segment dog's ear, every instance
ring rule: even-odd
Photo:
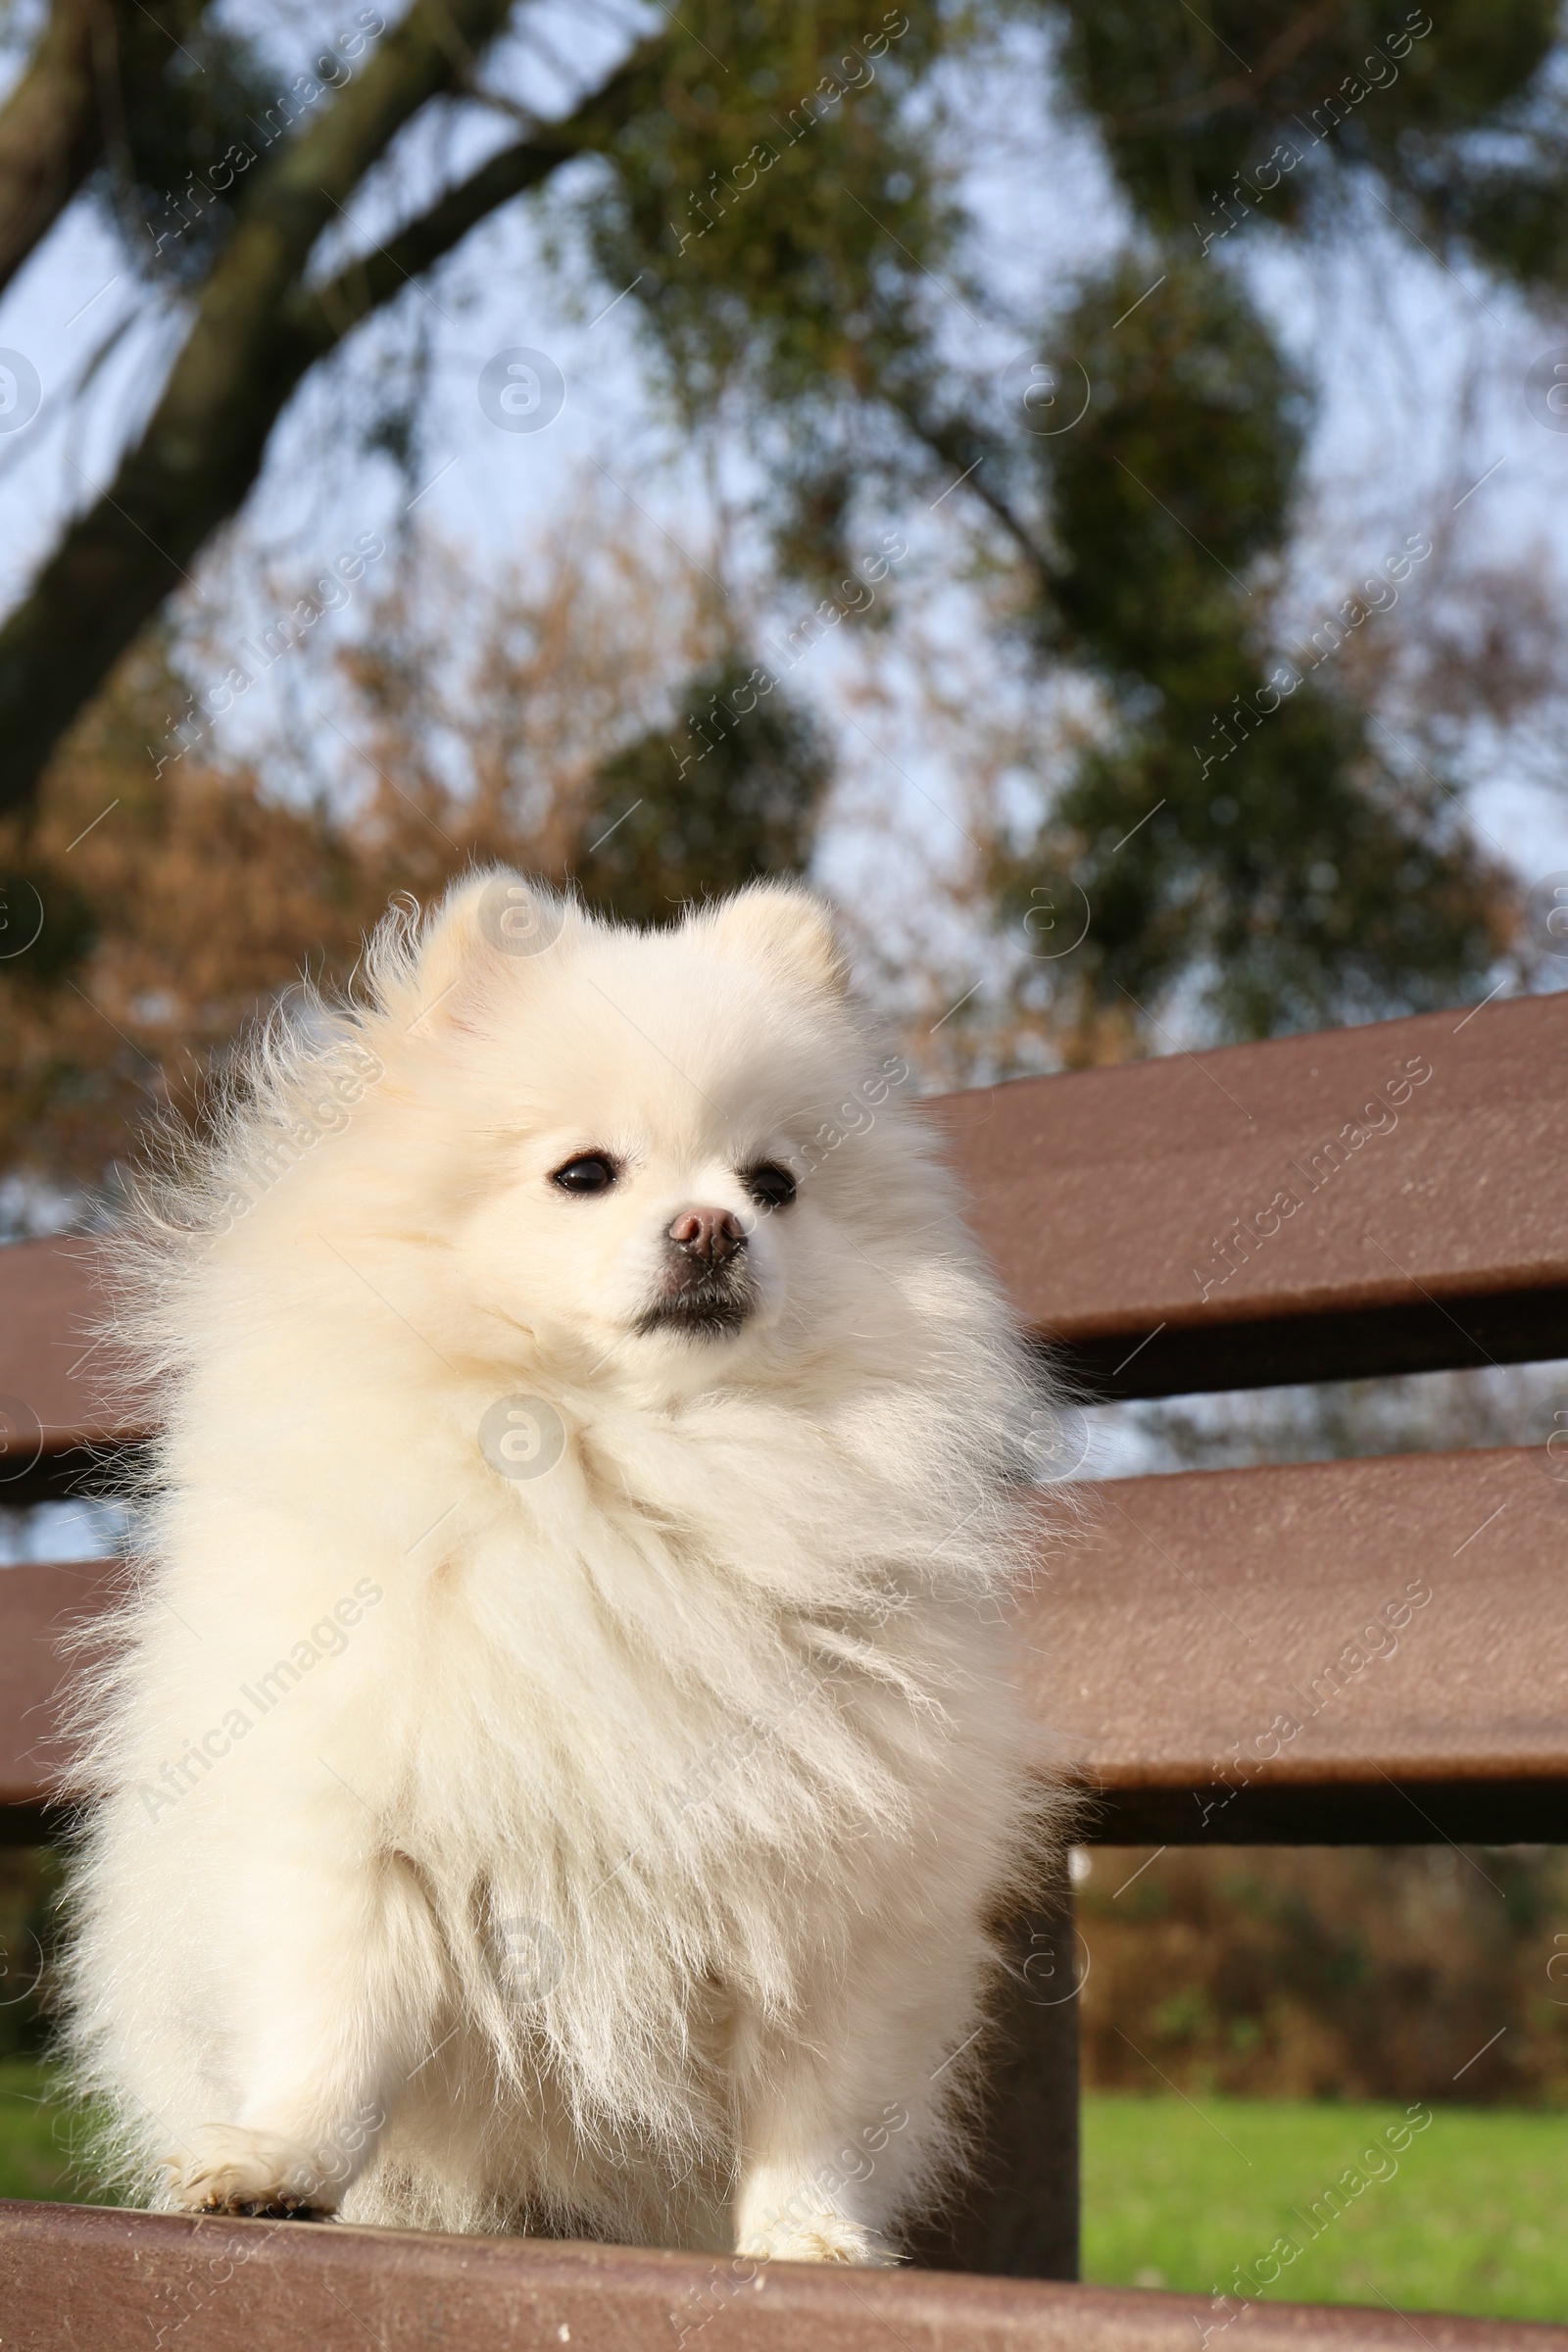
[[[825,903],[804,886],[785,883],[756,883],[686,919],[706,934],[709,943],[723,955],[785,977],[809,991],[842,1000],[849,988],[849,969]]]
[[[426,918],[414,943],[413,992],[419,1002],[409,1027],[419,1029],[442,1025],[482,1029],[486,1005],[514,984],[531,959],[551,954],[574,913],[570,903],[512,870],[494,869],[455,884]]]

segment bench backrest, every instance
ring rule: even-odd
[[[971,1218],[1032,1328],[1091,1394],[1126,1397],[1543,1357],[1568,1351],[1568,1091],[1555,1078],[1568,1048],[1568,997],[1550,997],[972,1091],[929,1104],[969,1197]],[[1085,1542],[1044,1551],[1026,1631],[1040,1702],[1105,1801],[1085,1834],[1132,1839],[1543,1838],[1568,1816],[1568,1618],[1556,1595],[1568,1510],[1568,1467],[1538,1447],[1110,1483]],[[97,1450],[132,1446],[144,1432],[103,1403],[85,1329],[99,1310],[91,1242],[30,1243],[0,1251],[0,1396],[10,1394],[9,1499],[68,1492]],[[0,1582],[0,1797],[24,1828],[49,1790],[54,1620],[93,1602],[103,1572],[79,1567],[12,1570]]]

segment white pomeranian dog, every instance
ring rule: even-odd
[[[1029,1884],[1058,1817],[1011,1675],[1009,1600],[1026,1569],[1028,1434],[1042,1395],[998,1290],[979,1262],[906,1080],[854,1008],[828,917],[804,889],[758,885],[653,934],[613,927],[504,871],[380,925],[351,1003],[272,1019],[202,1142],[190,1141],[121,1244],[118,1329],[156,1390],[161,1431],[135,1582],[86,1685],[88,1821],[74,1872],[68,2035],[78,2083],[111,2113],[121,2180],[163,2208],[290,2214],[463,2231],[541,2230],[793,2259],[886,2262],[959,2164],[1000,1909]]]

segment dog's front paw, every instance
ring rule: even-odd
[[[312,2219],[331,2211],[337,2202],[338,2184],[328,2181],[308,2148],[280,2136],[235,2126],[206,2126],[195,2131],[176,2153],[164,2158],[170,2175],[169,2202],[175,2210],[283,2219]]]
[[[741,2258],[892,2267],[900,2259],[878,2234],[829,2210],[753,2231],[736,2249]]]

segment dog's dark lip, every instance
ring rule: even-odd
[[[640,1336],[677,1332],[703,1338],[730,1337],[743,1327],[758,1303],[751,1284],[707,1278],[682,1290],[673,1291],[650,1306],[637,1321],[636,1330]]]

